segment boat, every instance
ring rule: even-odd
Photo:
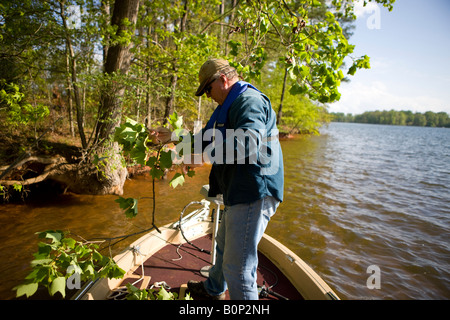
[[[127,290],[126,284],[130,284],[139,289],[147,289],[164,287],[166,291],[175,292],[179,299],[183,299],[188,291],[187,284],[189,280],[201,281],[207,279],[209,268],[215,263],[215,235],[218,228],[223,200],[219,197],[212,198],[207,196],[208,186],[202,188],[201,194],[205,196],[202,200],[192,202],[186,205],[180,214],[180,218],[174,222],[150,231],[135,241],[114,258],[119,267],[127,272],[122,279],[111,279],[103,278],[86,284],[71,298],[77,300],[126,300]],[[264,234],[258,246],[258,285],[260,300],[339,300],[338,296],[320,276],[298,256],[281,243],[268,235]],[[191,209],[190,213],[185,215],[187,209]],[[195,301],[198,297],[191,296]],[[230,298],[226,293],[226,299]]]

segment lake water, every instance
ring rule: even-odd
[[[300,137],[282,142],[285,164],[285,200],[268,226],[267,233],[282,242],[308,263],[335,291],[342,299],[450,299],[450,148],[450,129],[333,123],[321,130],[321,136]],[[38,250],[35,232],[53,229],[68,230],[85,238],[116,236],[138,231],[149,226],[151,222],[152,201],[148,198],[151,193],[151,180],[144,176],[126,181],[124,197],[141,197],[138,217],[133,220],[126,219],[115,202],[116,196],[92,196],[69,194],[42,198],[22,205],[12,204],[0,205],[0,280],[0,299],[10,299],[14,297],[13,287],[21,282],[28,273],[32,254]],[[189,201],[201,199],[199,188],[208,181],[209,167],[198,168],[195,177],[188,179],[184,186],[171,191],[167,180],[157,183],[157,204],[156,225],[161,226],[176,219]],[[114,255],[137,238],[130,238],[114,247]]]
[[[274,219],[269,231],[280,237],[283,230],[293,224],[285,242],[318,271],[327,282],[345,299],[450,299],[450,129],[333,123],[322,130],[322,136],[284,142],[286,168],[286,200],[279,216]],[[366,282],[373,273],[367,273],[369,266],[377,266],[380,271],[380,289],[369,289]]]

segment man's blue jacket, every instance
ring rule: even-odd
[[[209,155],[212,166],[209,178],[210,189],[208,195],[212,197],[222,193],[225,205],[233,205],[253,202],[267,196],[272,196],[281,201],[283,200],[284,173],[282,152],[278,137],[278,130],[276,124],[276,115],[271,105],[269,98],[260,92],[251,88],[249,88],[236,97],[229,107],[225,123],[226,130],[216,130],[212,133],[207,130],[208,124],[202,131],[203,141],[205,136],[214,136],[213,141],[203,142],[204,151]],[[215,127],[213,124],[208,127]]]

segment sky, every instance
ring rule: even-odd
[[[340,84],[341,100],[329,105],[329,112],[338,112],[360,114],[366,111],[385,110],[409,110],[423,113],[427,111],[450,113],[450,0],[396,0],[394,8],[391,12],[381,5],[371,3],[367,6],[357,5],[354,10],[357,16],[355,32],[348,42],[356,46],[352,56],[356,58],[367,54],[371,59],[371,70],[358,70],[354,76],[349,76],[350,82]],[[346,61],[348,68],[351,64],[351,60]]]

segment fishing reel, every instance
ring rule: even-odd
[[[260,298],[266,298],[270,296],[273,296],[281,300],[289,300],[289,299],[271,290],[271,287],[266,287],[265,282],[266,281],[263,281],[263,285],[261,286],[262,287],[258,286],[258,293]]]

